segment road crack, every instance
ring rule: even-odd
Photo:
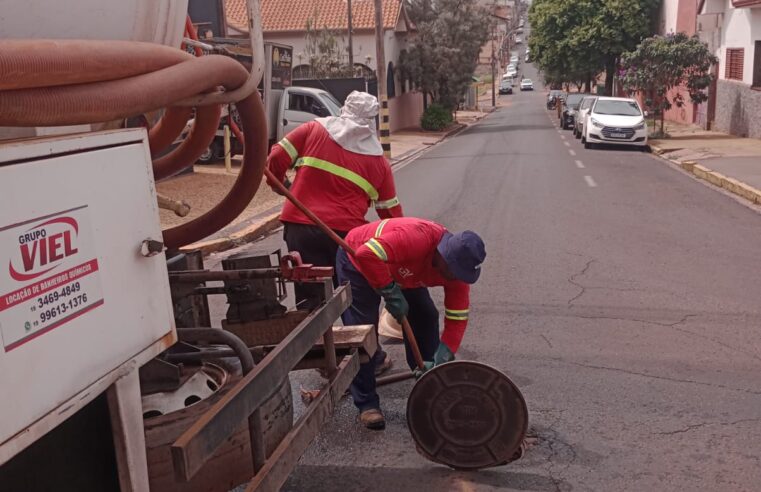
[[[577,283],[577,279],[583,276],[587,273],[591,266],[596,260],[594,259],[589,259],[583,269],[580,272],[573,275],[566,280],[573,285],[580,289],[579,293],[567,301],[568,306],[572,306],[574,302],[583,296],[587,292],[587,287],[578,282]]]
[[[602,319],[606,320],[627,321],[663,327],[670,328],[687,335],[709,341],[733,352],[744,355],[757,361],[761,362],[761,356],[753,352],[729,344],[718,339],[689,330],[679,326],[686,323],[691,318],[698,317],[698,314],[687,314],[677,321],[669,323],[643,319],[627,317],[599,316],[591,315],[578,315],[574,317],[582,319],[592,319],[597,320]]]
[[[688,425],[687,427],[671,431],[657,432],[651,434],[656,435],[660,435],[669,436],[689,432],[693,430],[709,426],[717,425],[720,426],[732,426],[737,425],[742,423],[755,422],[760,422],[761,418],[750,418],[748,419],[741,419],[736,421],[730,422],[706,422],[695,424]]]
[[[548,338],[543,334],[540,334],[540,336],[546,343],[551,349],[554,348],[552,344]]]
[[[555,488],[555,492],[562,492],[566,490],[564,478],[565,473],[576,461],[577,457],[577,453],[574,447],[570,444],[561,439],[559,433],[556,428],[560,423],[563,417],[565,410],[559,410],[556,418],[547,428],[542,437],[547,443],[550,452],[547,461],[547,472],[549,477]],[[564,448],[570,455],[570,459],[565,466],[558,470],[556,460],[560,455]]]
[[[667,381],[677,383],[691,384],[717,388],[730,391],[749,394],[757,396],[761,396],[761,391],[744,388],[738,388],[724,385],[685,379],[673,378],[634,371],[615,367],[603,366],[563,360],[559,358],[550,358],[554,361],[573,365],[590,369],[611,371],[616,372],[653,379]]]
[[[607,320],[626,321],[641,323],[670,328],[673,328],[686,322],[689,318],[699,316],[696,314],[686,314],[678,321],[667,323],[651,320],[628,317],[602,316],[590,315],[575,315],[574,317],[582,319]]]

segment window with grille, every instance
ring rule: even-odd
[[[744,48],[727,48],[726,53],[726,63],[725,78],[727,79],[743,81],[744,56]]]

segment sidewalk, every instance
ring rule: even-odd
[[[159,182],[156,186],[158,192],[173,199],[187,202],[192,207],[187,217],[178,217],[171,211],[160,209],[160,220],[163,228],[173,227],[198,217],[221,201],[233,184],[238,174],[241,162],[239,157],[233,159],[231,172],[226,171],[224,163],[194,166],[194,172]],[[207,252],[219,251],[231,248],[253,240],[280,226],[278,216],[285,198],[275,194],[263,181],[252,201],[242,213],[229,225],[203,241],[192,245],[193,249],[200,248]],[[489,112],[479,111],[458,111],[457,116],[457,123],[445,131],[439,132],[429,132],[421,130],[407,130],[395,132],[391,135],[392,167],[416,156],[434,145],[484,117]]]
[[[666,122],[666,131],[671,137],[666,139],[651,139],[650,144],[653,152],[668,160],[677,164],[698,177],[758,204],[761,204],[761,150],[761,140],[737,137],[722,133],[703,130],[698,127]]]

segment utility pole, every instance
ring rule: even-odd
[[[352,9],[352,0],[347,0],[347,6],[348,28],[348,61],[352,78],[354,75],[354,68],[353,45],[353,32]]]
[[[384,50],[382,8],[382,0],[374,0],[375,14],[376,57],[376,68],[378,92],[378,97],[380,104],[380,139],[384,155],[387,159],[391,159],[390,129],[389,124],[389,114],[387,92],[385,58]]]
[[[495,39],[496,35],[495,24],[492,27],[492,39],[491,43],[492,49],[491,57],[492,89],[492,108],[496,107],[496,66],[495,43]]]

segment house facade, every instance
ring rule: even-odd
[[[697,16],[699,0],[662,0],[657,33],[663,35],[680,32],[692,35],[696,34],[697,26]],[[695,104],[689,101],[686,87],[680,87],[671,90],[669,94],[669,100],[680,91],[685,98],[685,103],[680,107],[675,106],[666,111],[665,119],[684,124],[696,124],[706,128],[710,125],[708,115],[709,103]]]
[[[713,95],[715,103],[713,118],[713,129],[739,136],[761,138],[761,0],[702,0],[699,5],[697,20],[697,32],[720,60],[716,73],[718,81]]]
[[[346,0],[261,0],[261,6],[264,41],[285,44],[293,47],[294,78],[308,75],[310,59],[307,36],[307,23],[318,29],[327,28],[339,34],[339,46],[348,48],[348,13]],[[412,27],[401,0],[382,0],[382,8],[384,52],[387,74],[387,91],[389,98],[390,131],[419,126],[423,108],[423,98],[421,93],[409,90],[409,86],[402,79],[398,70],[400,56],[407,46],[407,38]],[[352,53],[355,67],[366,73],[376,72],[377,67],[374,0],[352,0]],[[246,0],[225,0],[225,11],[228,37],[247,36]],[[344,53],[342,63],[348,63],[348,53]]]

